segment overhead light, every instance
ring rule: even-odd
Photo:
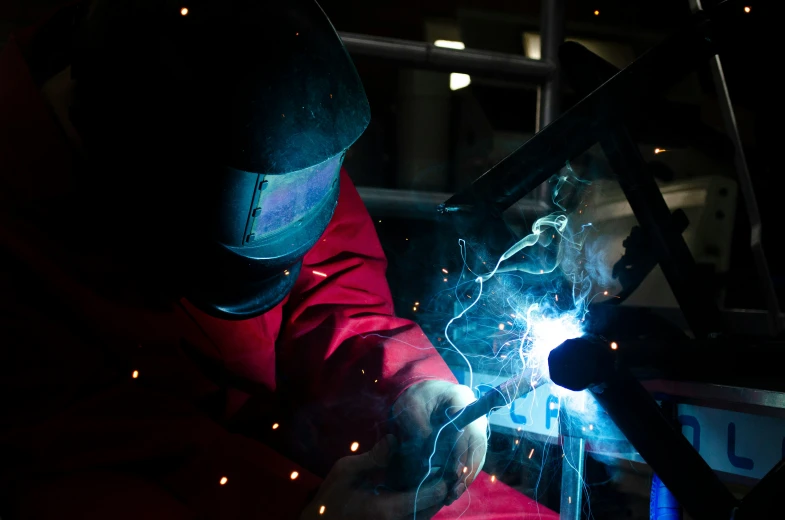
[[[459,41],[441,40],[435,40],[434,45],[438,47],[454,49],[459,50],[465,50],[465,44]]]
[[[467,74],[457,73],[450,73],[450,89],[454,91],[464,88],[470,85],[471,81],[471,77]]]

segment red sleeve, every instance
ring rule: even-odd
[[[395,316],[392,299],[385,275],[387,263],[370,217],[346,172],[342,170],[340,196],[336,211],[326,231],[317,244],[305,257],[300,275],[286,305],[279,349],[279,379],[290,382],[290,390],[298,401],[297,406],[304,406],[318,415],[329,413],[333,421],[357,423],[357,435],[380,421],[384,421],[394,400],[408,387],[419,381],[434,379],[455,381],[451,372],[419,327],[410,321]],[[324,428],[324,424],[312,424],[316,419],[309,417],[307,426]]]

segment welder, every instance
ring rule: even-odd
[[[534,510],[533,502],[480,472],[485,457],[487,421],[480,419],[461,431],[444,432],[449,451],[444,478],[416,492],[386,487],[385,468],[400,446],[430,437],[433,418],[474,401],[472,390],[458,384],[417,325],[394,316],[382,251],[371,221],[342,165],[345,153],[366,128],[371,114],[358,74],[328,19],[313,0],[282,2],[224,0],[97,0],[71,4],[36,26],[13,36],[0,55],[0,428],[0,516],[4,518],[384,518],[433,517],[493,518],[498,512]]]

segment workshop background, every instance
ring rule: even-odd
[[[381,0],[367,1],[321,0],[321,4],[352,54],[369,98],[373,117],[368,129],[347,155],[345,166],[367,204],[389,260],[389,278],[398,314],[418,321],[435,344],[441,346],[444,326],[455,312],[442,296],[463,266],[456,231],[445,227],[438,219],[434,207],[465,187],[581,99],[560,74],[554,50],[561,41],[576,41],[620,69],[665,38],[691,15],[689,0]],[[665,112],[635,136],[645,160],[658,164],[658,182],[671,209],[684,209],[693,225],[685,236],[698,263],[708,268],[721,305],[727,309],[765,309],[750,249],[750,226],[737,185],[732,146],[722,116],[717,89],[707,62],[669,92]],[[756,39],[742,38],[722,62],[762,219],[773,283],[781,302],[785,285],[785,248],[778,246],[783,177],[779,159],[778,94],[781,88],[773,2],[749,2],[744,13],[761,25]],[[539,437],[496,428],[492,433],[486,470],[550,507],[559,510],[562,448]],[[594,455],[586,460],[587,503],[582,517],[600,519],[648,519],[651,471],[643,463]],[[4,0],[0,5],[0,46],[13,29],[31,24],[64,2],[50,0]],[[609,185],[596,204],[606,206],[605,234],[620,244],[635,223],[622,194]],[[655,272],[625,304],[676,309],[676,303],[661,275]],[[541,189],[526,199],[511,220],[523,229],[553,206]],[[475,54],[471,64],[452,55],[439,64],[424,62],[427,45]],[[728,473],[723,480],[741,497],[753,480]],[[593,182],[605,183],[601,161],[587,156]]]

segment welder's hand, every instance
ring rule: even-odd
[[[349,520],[361,519],[386,520],[407,520],[413,518],[415,511],[417,519],[430,520],[443,506],[448,493],[447,484],[443,481],[421,488],[418,493],[414,491],[397,492],[387,489],[383,484],[385,469],[395,451],[397,443],[394,435],[388,435],[373,447],[371,451],[358,455],[341,458],[335,464],[320,487],[314,499],[301,514],[300,520],[334,519]]]
[[[447,414],[453,414],[476,399],[471,389],[466,386],[443,381],[426,381],[415,384],[405,391],[394,404],[393,413],[401,445],[398,452],[413,459],[411,463],[415,465],[425,457],[431,457],[432,464],[444,467],[443,479],[451,488],[446,504],[450,504],[460,496],[478,475],[485,461],[487,446],[487,418],[483,417],[461,431],[450,425],[442,427],[447,421]],[[434,442],[438,431],[438,441]]]

